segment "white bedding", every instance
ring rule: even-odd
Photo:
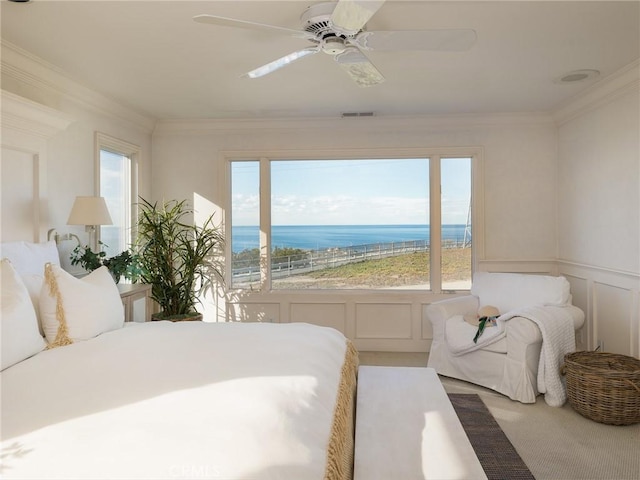
[[[189,322],[157,322],[131,325],[84,341],[42,352],[1,372],[2,396],[2,478],[104,479],[131,478],[181,478],[306,480],[326,478],[327,450],[347,345],[345,337],[336,330],[304,324],[249,324]]]

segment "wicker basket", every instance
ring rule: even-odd
[[[584,416],[597,422],[614,425],[627,425],[640,422],[640,360],[620,354],[581,351],[572,353],[566,355],[564,370],[566,377],[568,400],[575,410]]]

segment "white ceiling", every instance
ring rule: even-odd
[[[261,31],[197,24],[191,17],[205,13],[298,29],[300,13],[314,1],[62,1],[32,0],[29,4],[1,1],[1,38],[55,65],[73,79],[157,119],[291,117],[339,116],[341,112],[372,111],[379,115],[406,115],[517,112],[546,112],[640,57],[640,1],[497,1],[387,1],[369,23],[367,30],[399,30],[451,28],[474,28],[479,39],[468,52],[371,52],[367,55],[386,78],[385,84],[367,88],[357,87],[327,54],[312,55],[261,79],[238,78],[243,73],[293,51],[309,46],[306,40]],[[573,70],[594,69],[601,71],[599,79],[560,85],[553,80]]]

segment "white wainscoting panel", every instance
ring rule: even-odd
[[[411,304],[385,304],[363,303],[356,305],[356,339],[412,339],[412,313]]]
[[[603,342],[603,351],[628,355],[640,358],[640,275],[632,272],[622,272],[563,261],[559,261],[559,274],[564,275],[571,284],[574,304],[584,310],[586,317],[585,331],[587,337],[582,347],[587,350],[593,350],[598,346],[599,342]]]
[[[290,306],[290,322],[304,322],[322,326],[331,327],[336,329],[346,335],[346,305],[343,303],[292,303]]]
[[[593,285],[593,303],[594,307],[593,316],[593,328],[596,345],[601,342],[603,351],[612,352],[628,355],[632,354],[631,334],[632,329],[631,322],[631,307],[633,303],[632,290],[602,283],[596,281]]]
[[[587,278],[565,273],[562,275],[569,281],[573,304],[582,310],[587,318],[589,314],[589,286]],[[584,350],[589,348],[587,346],[591,344],[591,340],[593,337],[593,332],[591,331],[589,322],[585,322],[584,326],[576,335],[577,350]]]

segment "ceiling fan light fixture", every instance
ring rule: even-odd
[[[339,37],[327,37],[322,43],[322,51],[327,54],[334,56],[343,53],[346,49],[345,43],[343,38]]]

